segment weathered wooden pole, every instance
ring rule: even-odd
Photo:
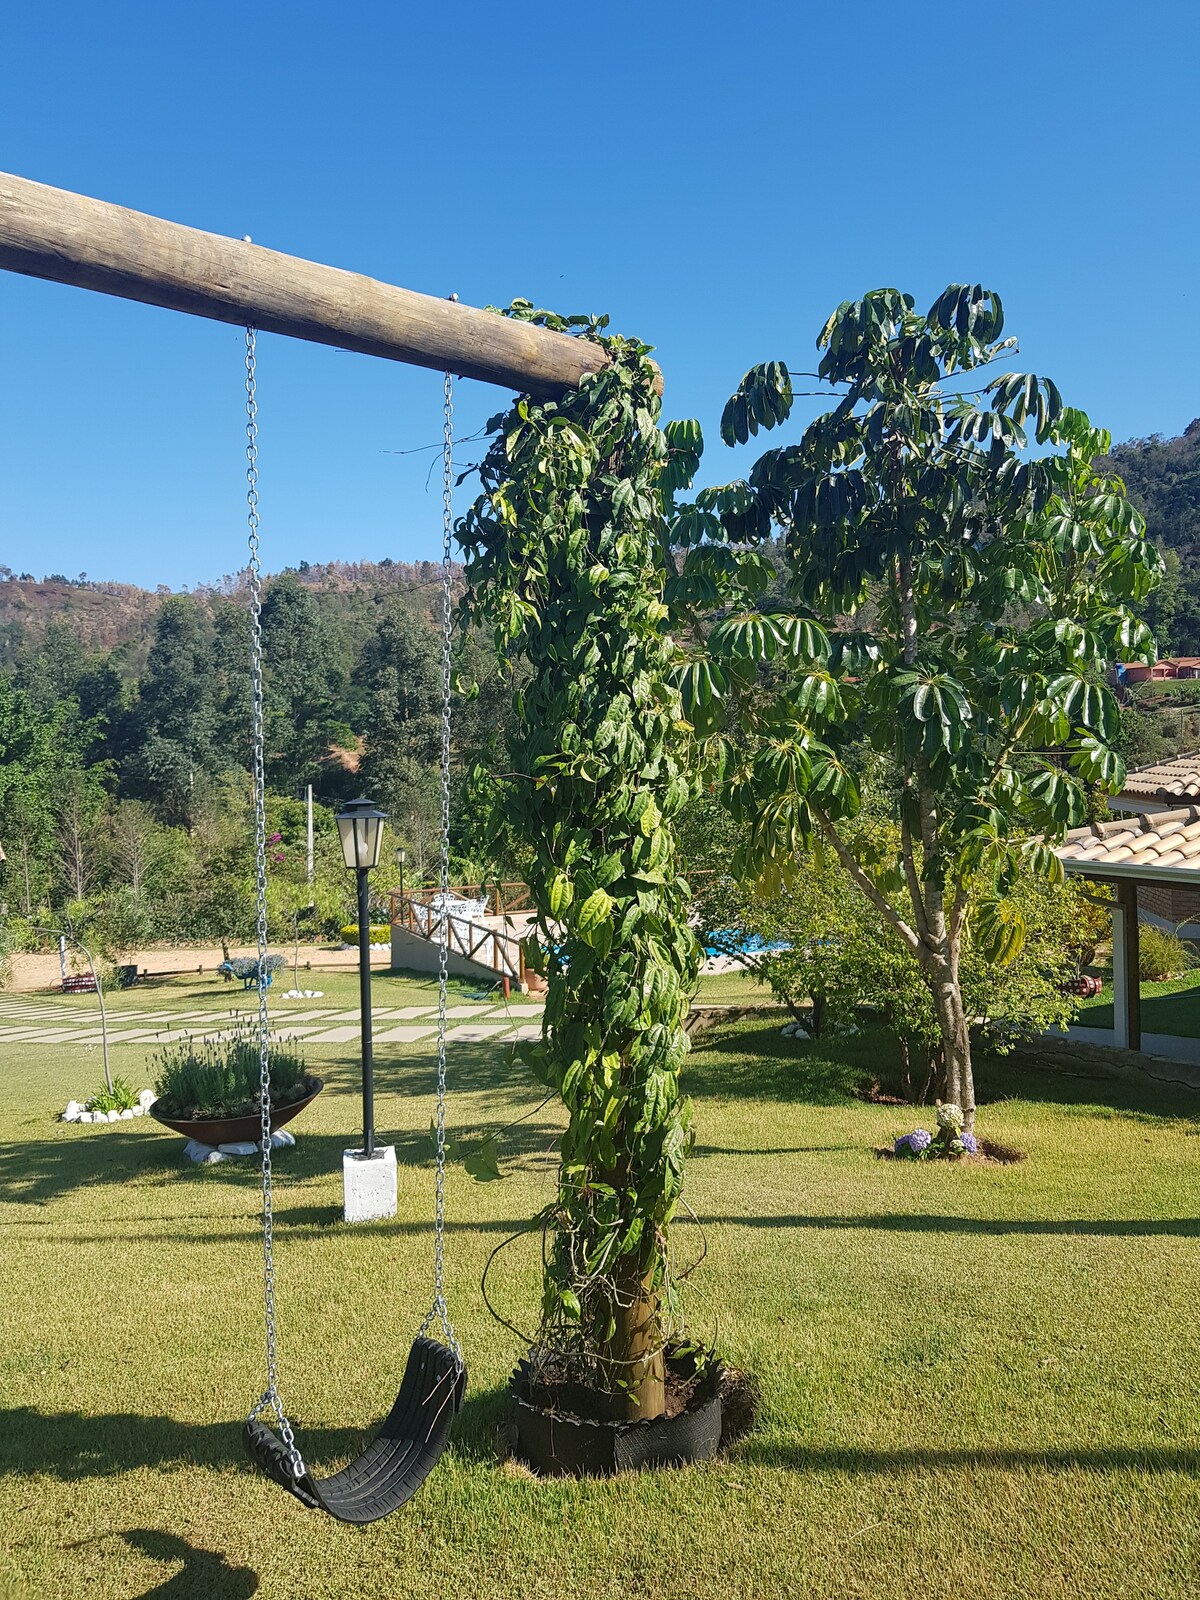
[[[607,357],[597,344],[226,237],[199,230],[0,172],[0,268],[210,318],[486,381],[545,398],[562,392],[605,365]]]

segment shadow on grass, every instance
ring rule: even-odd
[[[48,1475],[64,1481],[111,1476],[138,1468],[223,1469],[243,1464],[248,1475],[252,1471],[241,1446],[242,1419],[197,1425],[162,1416],[127,1413],[88,1416],[77,1412],[49,1413],[26,1407],[0,1412],[0,1476]],[[360,1451],[365,1435],[361,1428],[321,1429],[303,1430],[302,1445],[313,1461],[351,1457]]]
[[[694,1098],[754,1099],[785,1104],[832,1106],[853,1103],[878,1081],[886,1087],[899,1070],[899,1047],[888,1030],[875,1026],[833,1041],[782,1036],[777,1017],[771,1021],[747,1021],[714,1026],[694,1036],[692,1053],[684,1064],[684,1088]],[[1147,1073],[1124,1070],[1133,1063],[1116,1053],[1072,1049],[1066,1042],[1033,1040],[1021,1044],[1008,1056],[997,1056],[981,1044],[975,1050],[976,1095],[981,1106],[1012,1099],[1061,1107],[1070,1114],[1101,1118],[1117,1116],[1158,1121],[1200,1118],[1200,1092],[1185,1085],[1157,1080]],[[897,1115],[930,1114],[929,1109],[900,1104],[892,1108]],[[1170,1066],[1164,1063],[1161,1078],[1170,1078]]]
[[[166,1130],[132,1128],[118,1132],[85,1132],[0,1144],[0,1197],[10,1204],[41,1206],[68,1193],[136,1182],[160,1187],[170,1184],[218,1183],[244,1188],[249,1195],[260,1188],[260,1167],[254,1156],[208,1165],[194,1165],[183,1155],[182,1137]],[[286,1204],[286,1183],[341,1173],[343,1150],[361,1145],[361,1131],[310,1133],[299,1119],[295,1125],[297,1145],[273,1152],[272,1164]],[[519,1123],[504,1134],[501,1154],[505,1167],[554,1159],[562,1127],[539,1119]],[[433,1169],[434,1152],[431,1136],[426,1130],[395,1131],[381,1125],[377,1142],[395,1147],[399,1166]],[[450,1138],[470,1141],[475,1129],[450,1126]],[[497,1113],[492,1125],[508,1120],[504,1112]]]
[[[717,1025],[694,1036],[691,1053],[684,1064],[684,1090],[694,1098],[748,1098],[782,1102],[825,1106],[851,1103],[862,1086],[872,1080],[872,1065],[887,1047],[885,1034],[858,1035],[834,1044],[782,1036],[777,1016],[769,1022],[743,1020],[731,1026]]]
[[[119,1237],[122,1244],[175,1242],[186,1245],[221,1246],[261,1240],[261,1221],[258,1213],[248,1214],[243,1224],[225,1229],[189,1230],[180,1227],[181,1218],[162,1219],[162,1225],[138,1230],[128,1227],[126,1222],[155,1222],[161,1219],[150,1218],[121,1220]],[[344,1233],[341,1206],[314,1206],[274,1212],[274,1237],[280,1239],[334,1240]],[[431,1200],[429,1217],[416,1220],[389,1218],[373,1223],[349,1225],[354,1236],[379,1236],[381,1240],[403,1238],[433,1240],[434,1228]],[[19,1221],[12,1228],[43,1226],[45,1231],[36,1235],[27,1233],[22,1238],[48,1244],[112,1244],[115,1230],[83,1233],[72,1227],[60,1228],[51,1218],[42,1223]],[[445,1232],[507,1236],[527,1228],[528,1219],[446,1220]]]
[[[77,1412],[51,1413],[25,1407],[0,1412],[0,1476],[48,1475],[64,1482],[113,1476],[140,1468],[195,1470],[243,1468],[249,1476],[253,1471],[243,1452],[241,1419],[195,1425],[164,1416],[125,1413],[88,1416]],[[496,1431],[503,1421],[507,1405],[507,1388],[499,1386],[478,1394],[470,1392],[452,1431],[452,1451],[464,1461],[496,1460]],[[308,1428],[297,1424],[297,1439],[307,1462],[319,1476],[361,1453],[385,1412],[364,1427]],[[160,1559],[185,1559],[180,1555]]]
[[[982,1107],[1010,1099],[1053,1105],[1075,1115],[1099,1118],[1121,1117],[1136,1120],[1195,1120],[1200,1117],[1200,1092],[1182,1083],[1159,1081],[1135,1067],[1139,1057],[1125,1058],[1126,1070],[1118,1070],[1121,1054],[1086,1050],[1073,1052],[1069,1043],[1055,1039],[1043,1045],[1034,1040],[1007,1056],[997,1057],[979,1050],[975,1064],[978,1103]],[[1171,1063],[1156,1063],[1164,1080],[1171,1075]]]
[[[993,1236],[1049,1235],[1117,1237],[1200,1237],[1200,1218],[1134,1219],[1022,1219],[916,1214],[828,1215],[703,1215],[699,1221],[704,1225],[725,1225],[761,1228],[824,1230],[872,1230],[915,1234],[960,1233]]]
[[[777,1444],[750,1438],[736,1448],[735,1460],[805,1472],[832,1472],[856,1475],[878,1475],[972,1468],[1058,1472],[1080,1471],[1099,1474],[1122,1472],[1196,1474],[1200,1469],[1200,1450],[1176,1447],[1051,1448],[1046,1450],[984,1447],[953,1449],[926,1448],[886,1450]]]
[[[823,1145],[784,1146],[755,1148],[706,1145],[698,1144],[694,1148],[689,1159],[714,1156],[775,1158],[791,1155],[836,1153],[850,1151],[863,1151],[862,1143],[843,1142]]]
[[[258,1575],[248,1567],[230,1567],[224,1556],[217,1552],[197,1548],[175,1535],[162,1531],[142,1528],[123,1530],[119,1536],[131,1547],[152,1559],[163,1562],[176,1561],[183,1563],[181,1570],[170,1578],[141,1593],[136,1600],[181,1600],[185,1597],[205,1596],[205,1600],[245,1600],[259,1591]]]

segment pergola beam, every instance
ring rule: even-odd
[[[209,318],[486,381],[544,398],[561,394],[607,363],[598,344],[197,229],[0,172],[0,268]]]

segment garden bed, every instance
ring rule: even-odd
[[[980,1139],[978,1143],[978,1149],[973,1153],[967,1153],[951,1158],[944,1158],[929,1164],[944,1165],[1012,1165],[1027,1160],[1026,1152],[988,1139]],[[873,1148],[876,1159],[917,1164],[911,1158],[898,1154],[893,1147],[882,1146]]]
[[[520,1361],[509,1383],[514,1405],[514,1452],[541,1475],[608,1476],[621,1471],[680,1465],[710,1459],[718,1453],[722,1440],[722,1364],[712,1358],[700,1367],[692,1355],[668,1351],[665,1414],[652,1420],[614,1421],[600,1415],[606,1400],[535,1355]]]

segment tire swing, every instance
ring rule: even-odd
[[[437,1061],[434,1298],[414,1340],[396,1402],[373,1439],[355,1460],[334,1475],[318,1478],[306,1466],[278,1390],[275,1314],[268,1015],[265,975],[267,940],[263,684],[257,460],[256,330],[246,329],[247,458],[256,880],[264,1281],[267,1386],[244,1424],[244,1446],[253,1466],[308,1507],[350,1524],[367,1524],[393,1513],[414,1496],[443,1453],[466,1389],[466,1367],[450,1318],[444,1291],[444,1186],[445,1178],[447,923],[441,921]],[[446,373],[444,387],[442,619],[441,886],[444,896],[448,885],[449,764],[451,650],[452,376]],[[441,1340],[426,1332],[437,1319]],[[273,1412],[273,1427],[261,1418]]]

